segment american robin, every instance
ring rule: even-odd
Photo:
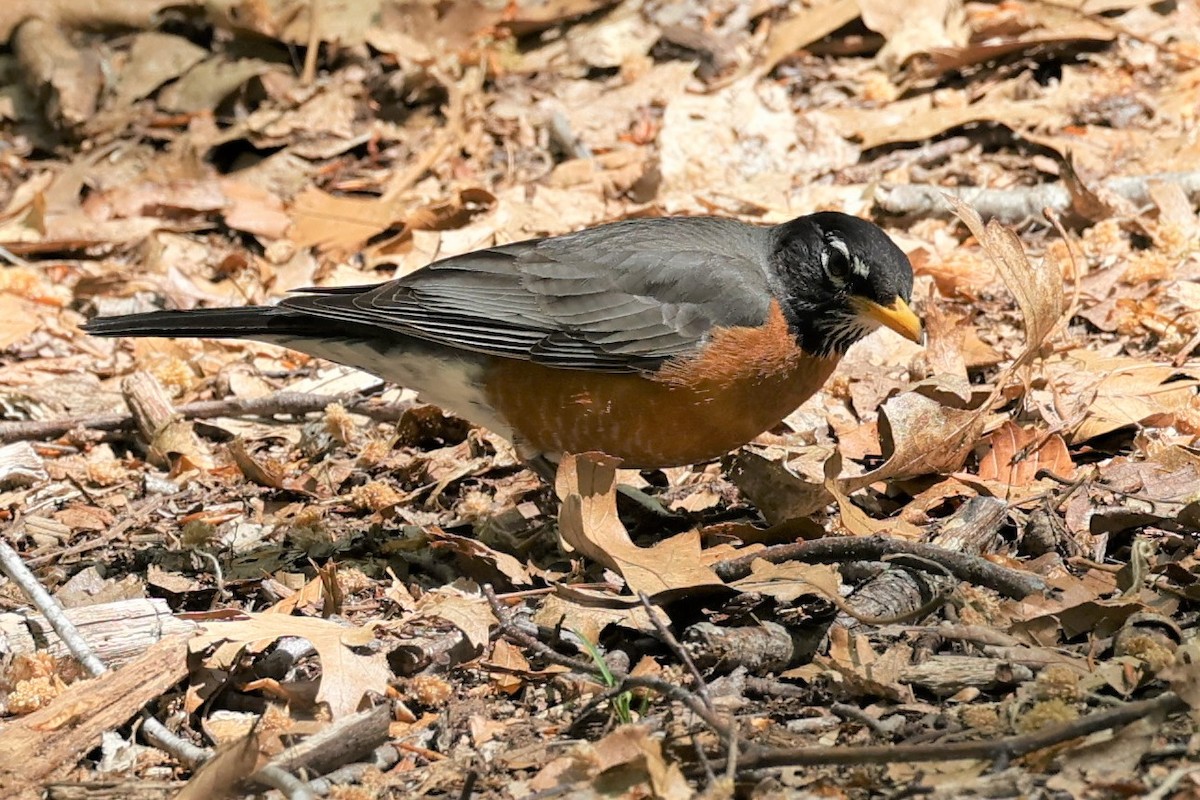
[[[364,370],[417,391],[431,403],[510,439],[525,459],[555,461],[562,452],[602,451],[637,469],[676,466],[718,458],[775,425],[821,387],[850,346],[882,324],[917,342],[922,323],[909,307],[913,278],[908,258],[877,225],[841,213],[820,212],[767,228],[721,218],[659,218],[621,221],[555,237],[518,242],[439,260],[406,276],[379,285],[306,289],[274,306],[164,311],[91,320],[83,329],[100,336],[245,338],[272,343]]]

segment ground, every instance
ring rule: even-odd
[[[274,786],[289,797],[939,797],[1197,798],[1200,475],[1200,126],[1200,12],[1195,4],[1121,0],[749,2],[374,0],[75,3],[45,0],[0,8],[0,500],[4,572],[0,601],[0,795],[65,798],[243,796]],[[298,287],[379,282],[450,254],[629,217],[713,213],[765,225],[818,209],[837,209],[879,222],[913,261],[924,347],[884,331],[855,346],[826,387],[779,426],[720,462],[636,474],[593,455],[568,461],[553,489],[521,464],[507,441],[423,405],[405,388],[268,345],[239,342],[93,339],[77,328],[87,317],[141,310],[269,302]],[[62,643],[32,606],[65,611],[87,644]]]

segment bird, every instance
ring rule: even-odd
[[[425,401],[509,440],[525,461],[553,469],[564,453],[603,452],[633,469],[657,469],[715,461],[778,424],[825,384],[850,346],[881,326],[923,342],[922,322],[910,306],[914,276],[907,256],[878,225],[851,215],[823,210],[774,225],[756,225],[728,218],[673,216],[621,220],[561,235],[502,244],[438,260],[399,278],[367,286],[302,288],[274,305],[160,311],[90,319],[82,329],[97,336],[234,338],[271,343],[362,370],[415,391]]]

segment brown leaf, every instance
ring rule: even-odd
[[[491,568],[499,572],[514,585],[531,585],[533,581],[528,572],[518,559],[507,553],[500,552],[474,539],[449,533],[439,528],[433,527],[428,530],[426,534],[433,548],[449,550],[467,560],[484,562]]]
[[[839,597],[840,581],[836,568],[830,565],[808,564],[797,562],[772,563],[761,559],[752,561],[750,575],[735,582],[731,586],[743,592],[754,592],[768,595],[783,603],[793,603],[799,598],[805,596],[815,596],[825,600]]]
[[[529,788],[540,792],[562,787],[573,787],[581,781],[602,776],[605,785],[623,787],[625,795],[647,796],[662,800],[686,800],[694,795],[677,763],[668,763],[663,755],[661,743],[651,736],[649,727],[625,725],[594,743],[582,742],[569,755],[550,761],[529,783]],[[634,793],[633,787],[643,787]]]
[[[650,632],[656,629],[640,600],[626,596],[590,592],[574,587],[560,584],[555,586],[556,594],[547,596],[533,616],[533,620],[540,625],[552,628],[558,626],[575,632],[589,642],[598,643],[602,632],[608,625],[616,625],[639,631]],[[670,620],[658,606],[651,606],[661,622],[669,624]]]
[[[260,462],[247,450],[245,441],[240,438],[236,438],[226,446],[229,452],[238,468],[247,479],[261,486],[277,489],[283,489],[285,483],[284,476],[278,464],[267,461]]]
[[[490,628],[497,622],[485,598],[480,594],[477,585],[459,578],[451,585],[439,587],[425,594],[417,604],[416,615],[423,617],[437,617],[457,627],[477,650],[482,650],[489,640]]]
[[[699,534],[694,530],[667,539],[650,548],[641,548],[634,545],[617,515],[615,488],[616,468],[620,460],[598,453],[564,456],[557,473],[556,490],[561,502],[559,532],[564,545],[620,573],[632,593],[644,592],[653,597],[666,591],[723,585],[714,572],[701,563]]]
[[[1086,349],[1077,349],[1063,354],[1046,365],[1066,423],[1077,425],[1069,436],[1072,443],[1082,442],[1126,427],[1147,426],[1165,427],[1171,425],[1195,403],[1200,373],[1141,359],[1119,356],[1106,357]]]
[[[219,185],[229,203],[222,213],[227,227],[271,239],[280,239],[286,235],[291,225],[291,218],[284,212],[282,201],[269,191],[244,181],[224,178]]]
[[[32,19],[28,19],[18,27],[10,43],[19,60],[21,77],[45,99],[41,106],[45,113],[55,113],[58,118],[49,121],[71,127],[80,126],[94,117],[103,80],[100,50],[90,47],[80,49],[73,44],[66,30],[56,23],[31,13]]]
[[[985,409],[962,409],[950,407],[917,392],[907,392],[890,400],[880,408],[879,428],[885,464],[861,476],[842,479],[839,484],[844,491],[852,492],[884,479],[955,472],[960,468],[980,437],[986,420]]]
[[[861,16],[859,0],[835,0],[835,2],[802,8],[793,15],[775,24],[768,37],[764,54],[758,66],[761,73],[768,73],[785,58],[832,33]]]
[[[1192,719],[1200,723],[1200,642],[1193,640],[1179,648],[1176,653],[1176,662],[1161,674],[1162,678],[1168,681],[1173,691],[1180,696],[1189,707]]]
[[[742,449],[735,454],[729,474],[732,480],[763,515],[767,522],[773,525],[793,519],[806,517],[829,504],[834,499],[822,480],[810,480],[797,475],[781,462],[766,458],[749,449]],[[825,461],[833,451],[826,447],[819,449],[818,457]]]
[[[488,660],[488,664],[503,668],[492,673],[491,682],[498,689],[506,694],[514,694],[521,689],[525,682],[524,678],[519,674],[513,674],[529,672],[530,664],[520,650],[502,638],[494,643],[491,655]]]
[[[402,217],[397,203],[380,198],[342,197],[332,195],[310,186],[295,198],[291,211],[294,222],[290,232],[291,240],[299,247],[314,247],[324,252],[345,253],[360,249],[366,241],[400,221]]]
[[[18,297],[5,293],[0,293],[0,350],[4,350],[13,345],[24,340],[38,328],[41,324],[32,304]]]
[[[235,644],[231,657],[241,650],[259,651],[282,636],[295,636],[308,640],[317,652],[321,663],[321,676],[317,702],[327,702],[332,717],[337,718],[356,712],[365,692],[384,693],[392,674],[383,653],[364,653],[345,645],[344,636],[359,629],[336,624],[329,620],[277,614],[247,613],[242,619],[204,622],[200,632],[189,641],[191,652],[199,652],[222,642]]]
[[[1046,469],[1061,477],[1070,479],[1074,474],[1074,466],[1062,437],[1056,433],[1048,435],[1033,428],[1017,426],[1012,420],[1007,420],[984,440],[986,450],[980,460],[978,476],[985,480],[994,480],[1013,486],[1023,486],[1033,482],[1038,471]]]
[[[960,46],[966,43],[968,32],[964,23],[962,4],[953,0],[921,0],[917,2],[897,3],[892,0],[859,0],[864,26],[884,36],[886,43],[877,56],[878,60],[888,68],[894,70],[902,66],[914,55],[935,50]]]
[[[175,796],[175,800],[217,800],[234,795],[238,784],[254,772],[259,756],[259,735],[255,729],[237,740],[219,746],[215,754],[202,765]]]
[[[194,66],[176,82],[162,90],[158,96],[159,105],[165,110],[183,113],[211,112],[228,96],[252,78],[280,69],[279,67],[258,59],[242,59],[231,61],[219,56],[215,56]]]
[[[114,102],[114,107],[126,106],[149,95],[162,85],[177,78],[206,57],[208,52],[185,38],[155,31],[148,31],[136,35],[129,52],[127,60],[117,79]]]
[[[947,200],[996,266],[1009,290],[1015,297],[1025,323],[1026,333],[1026,349],[1016,363],[1022,363],[1037,352],[1063,315],[1065,305],[1062,274],[1057,261],[1049,255],[1043,259],[1041,266],[1035,269],[1026,255],[1018,237],[1011,229],[992,219],[985,227],[980,215],[965,202],[947,194]]]

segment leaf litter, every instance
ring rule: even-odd
[[[133,785],[150,792],[245,793],[247,775],[288,747],[288,763],[339,766],[321,732],[365,748],[375,765],[344,773],[336,792],[524,797],[541,792],[667,797],[800,792],[868,798],[911,788],[941,797],[1099,793],[1188,796],[1196,678],[1200,449],[1200,152],[1192,142],[1200,25],[1194,5],[925,2],[901,15],[879,3],[374,2],[328,8],[216,3],[193,15],[149,4],[5,6],[0,57],[0,257],[0,511],[9,541],[115,670],[154,637],[107,650],[118,602],[149,597],[191,625],[187,674],[150,705],[218,754],[199,770],[177,754],[132,761],[117,774],[112,756],[20,721],[72,719],[89,687],[71,661],[37,649],[47,634],[13,584],[0,584],[0,749],[47,755],[0,767],[0,788],[17,797],[40,786]],[[270,346],[236,342],[109,342],[77,333],[88,314],[271,301],[299,286],[377,282],[453,253],[621,218],[670,213],[719,213],[768,224],[820,207],[875,217],[910,255],[931,345],[923,351],[884,332],[855,347],[827,386],[787,421],[723,463],[637,475],[590,453],[568,459],[553,491],[521,467],[508,443],[414,403],[412,393]],[[381,746],[355,713],[383,703],[391,719]],[[922,744],[980,749],[946,764],[926,763]],[[1058,748],[1028,750],[1030,732],[1045,728]],[[109,731],[128,744],[136,726],[128,716]],[[1084,729],[1088,719],[1129,713],[1107,727]],[[991,776],[982,767],[1027,754]]]

